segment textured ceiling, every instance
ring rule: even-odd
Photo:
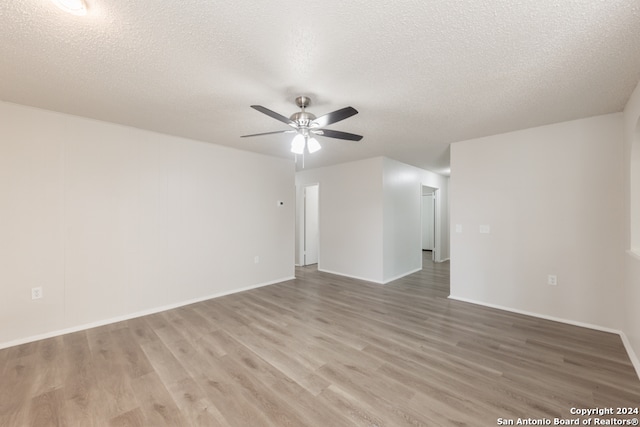
[[[288,158],[290,134],[241,139],[239,135],[287,129],[285,125],[248,107],[257,103],[287,116],[298,110],[293,101],[300,93],[311,96],[313,103],[307,110],[318,116],[351,104],[361,113],[328,128],[365,135],[360,143],[322,138],[323,151],[306,156],[306,168],[383,155],[436,172],[445,172],[449,162],[448,147],[451,142],[572,119],[621,111],[640,77],[640,3],[636,0],[482,0],[456,1],[402,0],[248,1],[185,0],[173,1],[88,0],[89,14],[83,17],[63,13],[47,0],[13,0],[0,3],[0,100],[33,106]]]

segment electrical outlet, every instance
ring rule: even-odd
[[[254,259],[254,263],[257,264],[261,261],[260,260],[259,256],[255,256]]]
[[[490,226],[488,225],[480,225],[479,228],[479,232],[483,234],[490,234]]]
[[[548,275],[548,285],[556,286],[557,284],[557,276],[555,275]]]
[[[41,287],[36,287],[31,289],[31,294],[32,300],[41,299],[43,296],[43,288]]]

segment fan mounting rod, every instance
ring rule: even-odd
[[[301,108],[303,110],[310,105],[311,101],[312,100],[308,97],[304,96],[298,96],[295,100],[297,106]]]

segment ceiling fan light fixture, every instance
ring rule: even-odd
[[[322,148],[319,142],[314,136],[319,135],[324,137],[354,141],[359,141],[364,137],[356,134],[326,129],[323,127],[339,122],[352,116],[358,113],[356,109],[349,106],[317,117],[304,109],[309,105],[310,101],[308,97],[301,96],[296,99],[296,103],[302,110],[288,117],[278,113],[260,105],[251,105],[252,108],[293,128],[293,129],[243,135],[240,137],[251,137],[283,133],[296,133],[295,137],[291,141],[291,152],[304,157],[305,148],[309,154],[317,152]]]
[[[296,154],[303,154],[305,146],[305,138],[302,134],[298,134],[293,138],[291,146],[291,152],[295,153]]]
[[[310,153],[314,153],[321,149],[321,146],[318,141],[314,138],[309,138],[307,142],[307,148],[309,152]]]
[[[54,4],[62,10],[69,13],[80,16],[83,16],[87,14],[87,7],[84,0],[52,0]]]

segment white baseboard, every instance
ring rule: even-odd
[[[354,279],[359,280],[370,282],[378,284],[385,284],[381,281],[379,281],[368,278],[358,276],[350,275],[333,271],[324,269],[321,269],[319,266],[318,271],[335,275]]]
[[[637,260],[640,261],[640,252],[634,249],[630,249],[626,251],[628,255]]]
[[[626,335],[623,331],[620,331],[620,335],[623,343],[630,359],[634,367],[639,379],[640,379],[640,359],[639,359]]]
[[[89,329],[135,318],[173,309],[192,304],[237,293],[296,279],[292,276],[241,288],[209,295],[149,309],[88,323],[59,330],[52,331],[6,342],[0,343],[0,350],[6,348],[31,342],[80,331]]]
[[[640,362],[632,347],[630,342],[623,331],[619,330],[592,324],[536,313],[498,305],[487,303],[465,298],[456,297],[451,295],[447,298],[454,300],[492,308],[515,313],[543,319],[567,324],[604,332],[616,334],[620,336],[626,351],[639,379],[640,379]]]
[[[346,274],[324,269],[319,268],[318,271],[319,271],[336,275],[350,278],[374,283],[379,284],[386,284],[422,270],[422,268],[418,268],[416,269],[383,281],[374,280],[367,278],[356,276]]]
[[[417,268],[417,269],[407,272],[384,281],[383,284],[386,284],[404,277],[422,270],[422,268]]]

